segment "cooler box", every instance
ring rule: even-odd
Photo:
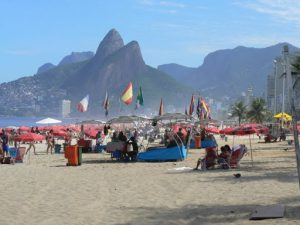
[[[82,163],[82,148],[80,147],[78,147],[78,165],[81,165]]]
[[[200,149],[201,147],[201,136],[194,136],[195,142],[195,147],[196,149]]]
[[[65,157],[68,161],[66,165],[69,166],[78,166],[78,146],[76,145],[69,145],[71,146],[67,146],[65,150]]]
[[[61,145],[59,144],[55,144],[54,148],[54,152],[57,154],[59,154],[61,150]]]

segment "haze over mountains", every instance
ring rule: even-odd
[[[276,57],[281,56],[282,49],[284,45],[288,45],[291,52],[299,52],[300,49],[287,43],[280,43],[276,45],[264,48],[251,48],[239,46],[233,49],[219,50],[211,53],[206,56],[202,65],[196,68],[191,68],[176,64],[167,64],[158,66],[158,69],[170,75],[179,81],[184,82],[198,90],[206,96],[211,96],[217,98],[226,95],[230,97],[235,97],[246,91],[248,87],[252,87],[255,93],[259,95],[266,91],[266,87],[267,75],[273,72],[273,61]]]

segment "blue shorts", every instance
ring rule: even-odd
[[[9,149],[8,146],[9,145],[3,145],[2,148],[3,146],[3,151],[7,153]]]

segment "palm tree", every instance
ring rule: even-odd
[[[246,112],[246,107],[242,101],[238,101],[234,103],[231,107],[231,118],[234,117],[238,117],[238,122],[240,126],[240,124],[242,119],[245,118]]]
[[[300,55],[297,55],[293,61],[293,63],[291,65],[298,71],[300,71]]]
[[[262,123],[264,120],[266,116],[266,103],[264,99],[262,98],[255,98],[252,102],[250,106],[250,108],[248,112],[247,111],[247,116],[250,120],[251,121],[257,123]]]

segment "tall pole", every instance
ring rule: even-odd
[[[275,72],[274,77],[274,84],[275,82],[274,87],[275,85],[274,90],[274,115],[276,115],[277,111],[277,60],[272,61],[274,62],[274,74]]]
[[[299,189],[300,187],[300,150],[298,133],[297,126],[297,115],[296,113],[294,101],[295,101],[295,94],[293,82],[292,73],[291,74],[289,59],[288,54],[288,46],[284,46],[284,51],[283,49],[284,56],[285,70],[286,74],[285,75],[287,79],[287,87],[290,106],[292,117],[293,130],[294,138],[295,150],[296,156],[297,168],[299,184]]]
[[[283,86],[282,90],[283,88],[282,99],[282,105],[281,120],[281,128],[283,128],[284,115],[283,114],[285,110],[285,84],[286,74],[285,75],[284,73],[283,80]],[[285,68],[284,71],[285,74],[286,72],[286,70]],[[284,68],[287,66],[285,65],[284,65]]]

